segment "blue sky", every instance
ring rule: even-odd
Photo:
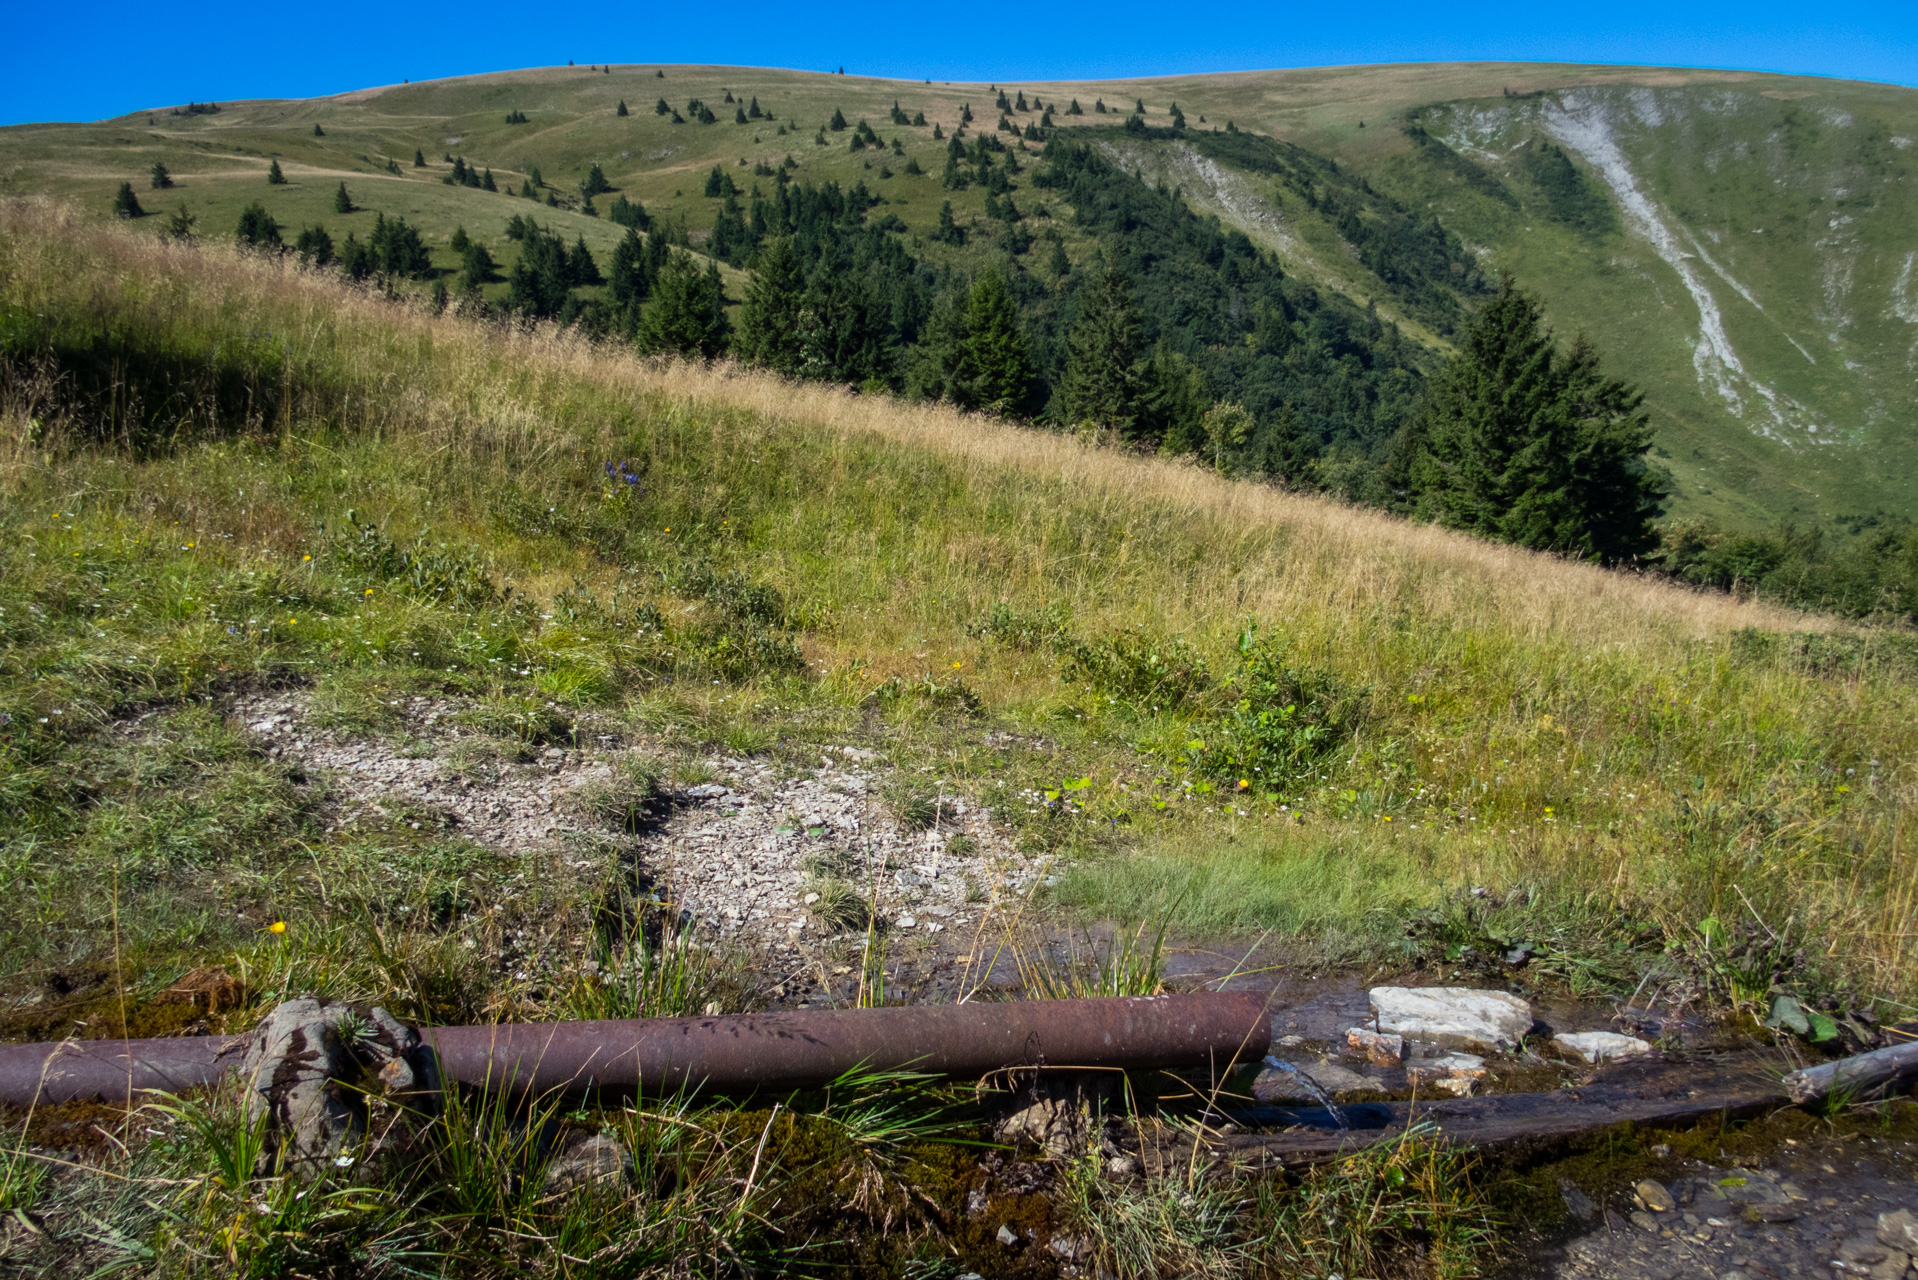
[[[0,123],[101,117],[192,100],[315,96],[376,84],[555,63],[712,63],[781,66],[900,77],[1007,82],[1380,62],[1496,59],[1732,67],[1918,84],[1918,2],[1788,4],[1767,0],[1590,4],[1250,3],[1233,0],[1203,6],[1032,4],[1004,8],[939,5],[638,5],[543,8],[485,0],[421,10],[352,5],[278,7],[2,0],[7,44],[16,52],[0,82]]]

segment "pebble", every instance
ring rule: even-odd
[[[1637,1201],[1643,1207],[1657,1213],[1671,1212],[1677,1208],[1677,1203],[1669,1191],[1660,1183],[1650,1180],[1638,1182],[1634,1189]]]

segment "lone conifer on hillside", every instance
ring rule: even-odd
[[[136,219],[144,216],[144,211],[140,205],[130,182],[121,182],[113,204],[114,216],[125,219]]]
[[[622,99],[617,102],[616,115],[623,118],[628,116],[629,112],[626,103]]]
[[[710,261],[702,273],[691,255],[676,252],[667,259],[654,284],[653,297],[642,318],[635,340],[643,352],[674,353],[711,359],[724,353],[730,337],[730,326],[724,311],[723,290],[716,263]]]
[[[282,243],[278,224],[257,201],[250,204],[243,210],[236,231],[236,239],[243,246],[263,249],[281,247]]]
[[[324,131],[320,124],[315,123],[313,127],[313,136],[318,137],[322,137],[326,136]]]
[[[270,185],[285,185],[287,181],[276,158],[270,164],[267,180]]]
[[[153,189],[167,189],[174,186],[171,175],[164,163],[156,162],[152,167],[150,173],[151,185]]]
[[[765,241],[754,260],[754,275],[742,304],[737,349],[742,358],[790,377],[802,373],[804,351],[800,321],[806,279],[790,237],[778,236]]]
[[[1507,277],[1461,344],[1457,356],[1429,387],[1425,409],[1410,433],[1410,469],[1417,513],[1451,527],[1519,545],[1612,563],[1643,554],[1657,543],[1650,521],[1659,514],[1666,489],[1643,461],[1653,434],[1638,391],[1601,373],[1596,350],[1580,336],[1565,354],[1557,349],[1537,303]]]
[[[343,179],[337,188],[334,200],[334,211],[340,214],[349,214],[355,212],[356,208],[351,199]]]
[[[418,168],[424,168],[426,163],[422,151],[417,148],[415,154],[413,161],[413,167]]]
[[[1086,425],[1127,437],[1132,434],[1140,414],[1141,385],[1136,368],[1141,348],[1140,324],[1127,280],[1115,270],[1108,269],[1081,295],[1080,309],[1069,335],[1067,365],[1060,387],[1066,421],[1073,426]]]

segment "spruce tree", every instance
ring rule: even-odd
[[[933,238],[941,242],[955,246],[963,245],[965,240],[965,230],[956,223],[950,201],[943,201],[938,216],[938,225]]]
[[[313,127],[313,137],[322,137],[326,136],[324,131],[320,124],[316,123]]]
[[[656,103],[655,111],[656,115],[664,116],[672,113],[673,110],[662,96]]]
[[[243,246],[264,249],[282,247],[279,225],[257,201],[248,205],[243,211],[236,230],[236,239]]]
[[[616,115],[623,118],[629,116],[629,110],[622,98],[617,104]]]
[[[276,158],[271,161],[267,177],[268,185],[285,185],[287,181]]]
[[[472,241],[464,229],[463,225],[458,225],[449,240],[449,248],[455,255],[462,255]]]
[[[416,148],[415,155],[413,159],[413,167],[418,168],[423,168],[426,164],[422,151]]]
[[[116,217],[127,219],[136,219],[144,216],[144,211],[140,205],[130,182],[121,182],[113,204],[113,210]]]
[[[322,224],[309,228],[303,228],[296,241],[295,247],[302,264],[317,267],[324,267],[334,260],[334,245]]]
[[[652,264],[645,245],[637,231],[629,227],[625,235],[616,247],[610,268],[609,291],[615,303],[623,307],[643,302],[652,288]]]
[[[168,216],[161,228],[162,239],[183,243],[190,242],[194,238],[197,216],[189,212],[183,203],[176,213]]]
[[[1652,434],[1637,391],[1601,373],[1595,351],[1581,339],[1562,356],[1543,323],[1541,309],[1507,277],[1460,345],[1458,355],[1430,385],[1422,414],[1412,429],[1410,470],[1417,513],[1447,526],[1527,547],[1612,562],[1643,553],[1656,542],[1650,522],[1658,514],[1665,489],[1643,462]]]
[[[725,353],[731,328],[725,314],[723,292],[716,264],[710,261],[703,273],[691,255],[677,252],[669,256],[655,279],[652,300],[646,305],[635,340],[642,351],[710,359]]]
[[[171,175],[164,163],[156,162],[152,167],[150,173],[151,188],[156,189],[168,189],[174,185]]]
[[[800,313],[806,284],[799,257],[789,236],[775,236],[761,246],[754,261],[754,275],[743,301],[736,348],[743,359],[788,376],[798,376],[802,370],[803,350],[800,335]]]
[[[334,199],[334,209],[337,214],[350,214],[356,211],[356,207],[353,203],[343,180],[342,179],[337,189]]]
[[[476,241],[468,243],[461,252],[462,268],[464,276],[464,290],[473,291],[494,278],[497,265],[484,245]]]
[[[1020,323],[1017,303],[997,270],[988,270],[971,287],[965,313],[964,360],[961,379],[967,405],[1000,414],[1017,413],[1022,409],[1034,378],[1034,370]]]
[[[1073,427],[1088,426],[1129,438],[1133,435],[1140,415],[1141,386],[1137,368],[1141,344],[1140,325],[1127,281],[1110,267],[1080,294],[1078,314],[1068,338],[1068,359],[1059,389],[1066,422]]]
[[[568,277],[572,284],[580,286],[595,286],[603,283],[603,278],[589,249],[582,235],[577,238],[575,247],[568,260]]]
[[[835,132],[845,130],[848,126],[848,122],[840,109],[835,108],[828,127]]]
[[[582,195],[588,198],[614,189],[606,177],[599,163],[595,162],[590,166],[588,175],[581,184]]]

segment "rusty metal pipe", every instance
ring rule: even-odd
[[[665,1093],[700,1088],[729,1093],[819,1085],[861,1064],[871,1069],[913,1069],[962,1080],[1019,1067],[1143,1069],[1214,1065],[1259,1060],[1269,1049],[1270,1023],[1263,997],[1249,993],[1197,993],[1163,996],[780,1012],[727,1016],[421,1029],[421,1037],[437,1056],[440,1079],[470,1086],[573,1092]],[[23,1106],[79,1100],[122,1101],[150,1091],[176,1092],[210,1085],[239,1064],[247,1036],[0,1045],[0,1105]]]

